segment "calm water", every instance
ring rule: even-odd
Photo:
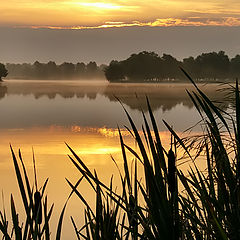
[[[117,170],[111,159],[111,153],[121,167],[121,155],[117,131],[117,124],[123,130],[125,125],[129,126],[124,110],[116,98],[120,99],[126,109],[130,114],[139,128],[143,124],[141,110],[146,111],[146,96],[148,96],[158,123],[164,145],[169,148],[169,134],[162,123],[162,119],[166,120],[176,131],[180,133],[198,121],[199,117],[184,89],[192,90],[191,84],[111,84],[101,81],[88,82],[72,81],[31,81],[9,80],[0,84],[0,133],[0,188],[4,191],[5,205],[8,206],[11,192],[16,200],[16,205],[20,212],[22,207],[18,191],[9,148],[11,142],[16,152],[20,147],[29,172],[32,177],[32,146],[36,156],[39,184],[43,184],[44,180],[49,177],[49,184],[47,190],[50,203],[54,201],[55,207],[54,215],[52,219],[52,227],[53,237],[56,226],[56,220],[70,190],[65,180],[65,176],[74,183],[80,176],[78,172],[73,166],[67,156],[69,152],[64,142],[68,143],[79,155],[89,167],[97,169],[101,179],[108,181],[113,173],[117,177]],[[73,230],[68,216],[73,215],[78,223],[82,224],[82,204],[74,196],[69,203],[63,229],[63,239],[70,239],[73,235]],[[213,84],[201,87],[213,98],[221,98],[221,93],[216,91],[218,85]],[[87,184],[83,182],[80,186],[81,193],[89,199],[90,204],[95,204]],[[124,130],[125,141],[134,147],[134,140]],[[197,127],[194,131],[200,131]]]

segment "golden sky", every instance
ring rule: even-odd
[[[193,26],[212,25],[236,26],[240,25],[240,1],[236,0],[212,0],[208,1],[204,0],[156,0],[152,1],[122,0],[109,1],[87,0],[80,1],[76,0],[7,0],[0,0],[0,26],[16,27],[37,27],[70,28],[91,28],[133,26],[137,25],[142,26],[185,26],[189,25]]]

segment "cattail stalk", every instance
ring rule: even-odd
[[[173,152],[171,148],[168,153],[168,184],[169,190],[172,194],[173,193],[176,191],[176,160],[174,152]]]
[[[41,196],[39,191],[36,191],[34,194],[34,201],[33,216],[37,224],[41,224],[42,222],[42,211]]]
[[[39,191],[38,192],[37,179],[36,166],[34,152],[32,148],[33,154],[33,158],[34,174],[35,182],[36,192],[34,194],[34,201],[33,216],[34,220],[35,218],[36,224],[41,224],[42,222],[42,210],[41,195]]]

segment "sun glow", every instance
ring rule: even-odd
[[[84,7],[97,8],[109,10],[118,10],[124,7],[122,6],[116,5],[109,3],[98,2],[92,3],[84,2],[86,3],[76,2],[77,3],[73,3]]]

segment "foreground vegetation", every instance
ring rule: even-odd
[[[71,147],[67,145],[71,154],[69,158],[79,171],[80,177],[78,182],[74,184],[67,180],[72,191],[68,199],[74,194],[78,196],[81,203],[85,205],[85,225],[81,226],[72,218],[73,229],[76,234],[76,239],[163,239],[240,239],[240,146],[240,100],[238,82],[232,89],[232,94],[234,94],[233,111],[229,113],[221,110],[200,90],[187,73],[183,71],[195,87],[195,92],[188,93],[202,119],[203,132],[201,136],[184,138],[180,138],[168,123],[164,122],[172,136],[171,147],[168,151],[163,147],[155,119],[148,101],[149,121],[143,112],[143,138],[139,133],[130,115],[125,111],[131,126],[130,132],[137,143],[139,152],[133,149],[125,144],[120,129],[119,134],[123,160],[123,172],[119,171],[122,186],[120,192],[116,192],[111,178],[109,186],[102,182],[95,171],[89,169]],[[37,187],[37,178],[35,173],[35,185],[32,189],[20,152],[18,161],[14,152],[11,148],[18,183],[25,209],[26,216],[24,224],[19,220],[13,197],[11,197],[11,209],[12,219],[8,220],[4,211],[0,212],[0,229],[5,239],[50,239],[49,221],[53,210],[52,206],[48,210],[47,197],[44,196],[47,180],[41,190]],[[96,198],[96,203],[95,207],[90,206],[77,187],[84,178],[94,190]],[[185,175],[177,166],[177,153],[181,147],[184,151],[184,159],[192,161],[193,167]],[[56,233],[56,239],[61,239],[61,230],[67,201],[60,215]],[[205,171],[200,171],[196,163],[199,158],[204,158],[207,167]],[[131,153],[134,160],[127,159],[127,151]],[[144,180],[139,174],[143,168]]]

